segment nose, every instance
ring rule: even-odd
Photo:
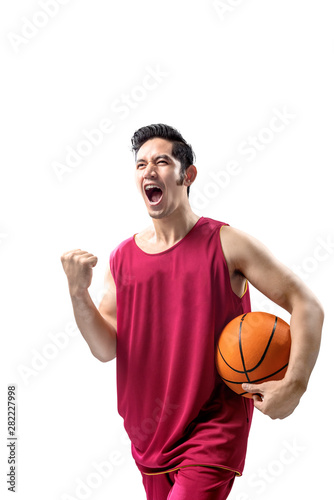
[[[151,176],[156,174],[155,167],[154,163],[152,162],[148,162],[145,168],[144,177],[151,177]]]

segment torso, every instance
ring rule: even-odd
[[[249,409],[245,408],[244,400],[223,386],[216,372],[213,351],[218,336],[230,319],[250,309],[248,294],[243,301],[235,300],[229,285],[229,271],[220,249],[218,220],[203,221],[203,227],[185,239],[168,246],[170,251],[160,256],[144,255],[143,252],[156,254],[167,249],[155,246],[155,235],[149,227],[126,240],[113,252],[110,262],[116,280],[118,314],[117,373],[118,409],[133,445],[132,453],[140,470],[149,474],[197,464],[223,466],[238,470],[242,470],[244,451],[249,426],[245,418],[250,416],[252,400],[248,400]]]
[[[140,249],[147,253],[154,254],[162,252],[170,248],[176,244],[180,240],[176,241],[170,246],[157,245],[153,239],[155,235],[154,228],[155,227],[149,226],[139,233],[136,233],[134,238],[137,245]],[[246,278],[236,270],[231,268],[231,263],[226,259],[230,273],[231,286],[234,292],[240,297],[242,296],[245,290],[246,282]],[[226,258],[226,246],[224,252]]]
[[[137,245],[140,249],[147,253],[154,254],[162,252],[172,247],[177,243],[183,239],[183,237],[175,241],[170,245],[156,244],[158,243],[154,242],[155,234],[154,227],[150,226],[139,233],[136,233],[134,238]]]

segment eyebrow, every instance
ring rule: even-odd
[[[153,161],[154,159],[155,161],[159,159],[171,160],[171,157],[165,154],[160,154],[162,155],[159,155],[155,157],[153,157]],[[138,159],[136,163],[138,163],[144,161],[144,162],[147,160],[143,159]]]

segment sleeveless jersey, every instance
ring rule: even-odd
[[[220,231],[225,223],[206,217],[201,217],[183,239],[167,250],[154,254],[145,253],[135,242],[135,235],[119,244],[110,254],[110,267],[116,286],[117,314],[117,349],[116,360],[118,413],[124,418],[124,426],[131,441],[132,454],[140,471],[146,474],[155,474],[190,465],[203,465],[227,468],[241,475],[244,467],[248,436],[253,412],[253,400],[242,397],[231,391],[221,380],[215,367],[215,350],[220,333],[226,324],[236,316],[251,311],[248,286],[240,299],[231,288],[229,272],[220,241]]]

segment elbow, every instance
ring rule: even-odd
[[[325,316],[324,308],[323,307],[321,303],[316,299],[316,301],[315,308],[317,309],[320,321],[321,321],[321,324],[323,324]]]
[[[109,353],[109,354],[105,352],[106,353],[96,353],[91,350],[93,356],[101,362],[104,363],[108,362],[116,358],[116,353]]]
[[[114,360],[116,356],[112,356],[114,357],[104,358],[98,358],[100,362],[101,361],[103,363],[105,363],[113,360],[113,358]]]
[[[318,320],[321,324],[322,325],[324,320],[325,314],[324,309],[321,303],[316,296],[312,294],[307,302],[307,307],[309,311],[311,311],[313,316],[318,318]]]
[[[297,287],[294,294],[290,297],[289,304],[290,313],[295,309],[300,309],[307,313],[307,312],[311,313],[313,317],[317,317],[318,320],[322,325],[324,320],[325,314],[324,309],[321,303],[318,298],[314,295],[312,291],[306,287]]]

